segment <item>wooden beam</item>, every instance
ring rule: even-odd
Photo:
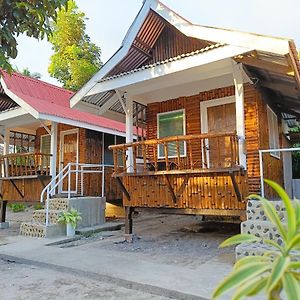
[[[129,193],[125,187],[122,181],[119,177],[116,177],[118,183],[122,191],[128,200],[129,202],[131,199],[130,195]]]
[[[170,191],[173,202],[176,203],[177,199],[177,197],[173,189],[169,179],[167,175],[166,174],[164,175],[165,181],[167,186],[169,191]]]
[[[184,181],[182,183],[179,189],[178,190],[178,191],[176,195],[176,200],[178,200],[178,199],[182,194],[187,184],[190,177],[189,175],[188,175],[184,177]]]
[[[282,74],[290,76],[294,76],[294,72],[291,68],[290,66],[278,64],[279,63],[274,63],[267,61],[259,59],[253,56],[238,56],[240,57],[235,57],[234,60],[239,63],[250,66],[266,70],[270,72]]]
[[[238,200],[239,201],[241,202],[243,200],[242,197],[242,196],[239,190],[239,187],[236,181],[235,174],[232,172],[230,172],[229,175],[230,175],[233,186],[234,189]]]
[[[25,194],[24,196],[24,190],[22,194],[22,190],[21,192],[20,190],[15,183],[13,179],[11,179],[9,180],[16,190],[21,197],[22,198],[24,198]]]

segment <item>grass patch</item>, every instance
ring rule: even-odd
[[[26,207],[26,205],[21,203],[10,203],[9,205],[8,203],[8,207],[14,212],[20,212],[25,211]]]

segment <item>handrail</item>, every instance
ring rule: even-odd
[[[34,155],[41,156],[47,156],[51,157],[53,155],[48,153],[34,152],[27,152],[25,153],[11,153],[3,155],[0,155],[0,159],[2,158],[19,157],[30,156]]]
[[[195,170],[225,168],[231,168],[239,166],[239,148],[237,132],[224,132],[222,133],[216,133],[194,134],[168,137],[116,145],[109,146],[109,150],[113,150],[114,164],[114,176],[123,176],[127,174],[131,174],[135,175],[163,171],[170,172],[187,170]],[[118,167],[121,165],[125,166],[122,170]]]
[[[55,193],[57,187],[62,183],[64,179],[68,176],[68,187],[67,191],[68,199],[72,198],[71,197],[71,174],[73,173],[77,174],[81,174],[81,194],[83,197],[83,174],[88,173],[102,173],[102,180],[101,197],[105,196],[104,195],[105,175],[105,167],[113,167],[112,165],[98,164],[73,163],[72,163],[68,163],[48,184],[41,192],[40,201],[42,203],[44,202],[45,194],[46,192],[46,226],[50,225],[49,224],[49,201],[52,194],[53,196],[53,192]],[[85,170],[85,168],[99,168],[102,170]],[[76,178],[76,194],[77,192],[77,176]],[[76,167],[76,169],[72,169],[72,165]],[[80,171],[79,169],[80,166]]]

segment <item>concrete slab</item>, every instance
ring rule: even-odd
[[[0,222],[0,229],[8,229],[9,227],[9,222]]]
[[[124,222],[107,222],[104,224],[91,227],[84,228],[80,228],[76,230],[76,234],[84,235],[85,236],[89,236],[95,233],[106,231],[114,231],[119,230],[124,226]]]
[[[210,299],[213,290],[217,284],[232,268],[231,264],[218,261],[213,259],[199,266],[195,267],[172,265],[154,261],[147,257],[139,255],[139,253],[123,253],[119,251],[114,251],[96,248],[85,248],[75,247],[71,248],[45,247],[45,239],[40,239],[21,237],[8,238],[8,244],[1,246],[0,251],[0,256],[7,255],[38,262],[86,272],[90,272],[118,280],[129,282],[137,283],[141,286],[147,287],[152,286],[158,288],[172,291],[179,294],[190,295],[191,299]],[[228,296],[222,299],[229,299]]]

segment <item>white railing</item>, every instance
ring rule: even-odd
[[[58,189],[62,194],[66,193],[69,200],[72,193],[78,194],[78,173],[81,177],[81,186],[80,193],[82,197],[84,194],[84,182],[83,178],[84,174],[93,173],[102,173],[101,184],[101,197],[104,197],[105,191],[105,167],[113,167],[113,165],[97,164],[73,163],[68,163],[49,183],[43,190],[41,193],[40,200],[41,203],[43,203],[45,199],[46,213],[46,226],[50,225],[49,224],[49,200],[52,196],[56,194],[56,189]],[[76,174],[76,186],[75,191],[71,191],[71,175],[72,173]],[[61,188],[63,181],[68,176],[67,192],[62,192]],[[96,167],[99,170],[95,170]],[[75,167],[74,169],[71,167]]]

